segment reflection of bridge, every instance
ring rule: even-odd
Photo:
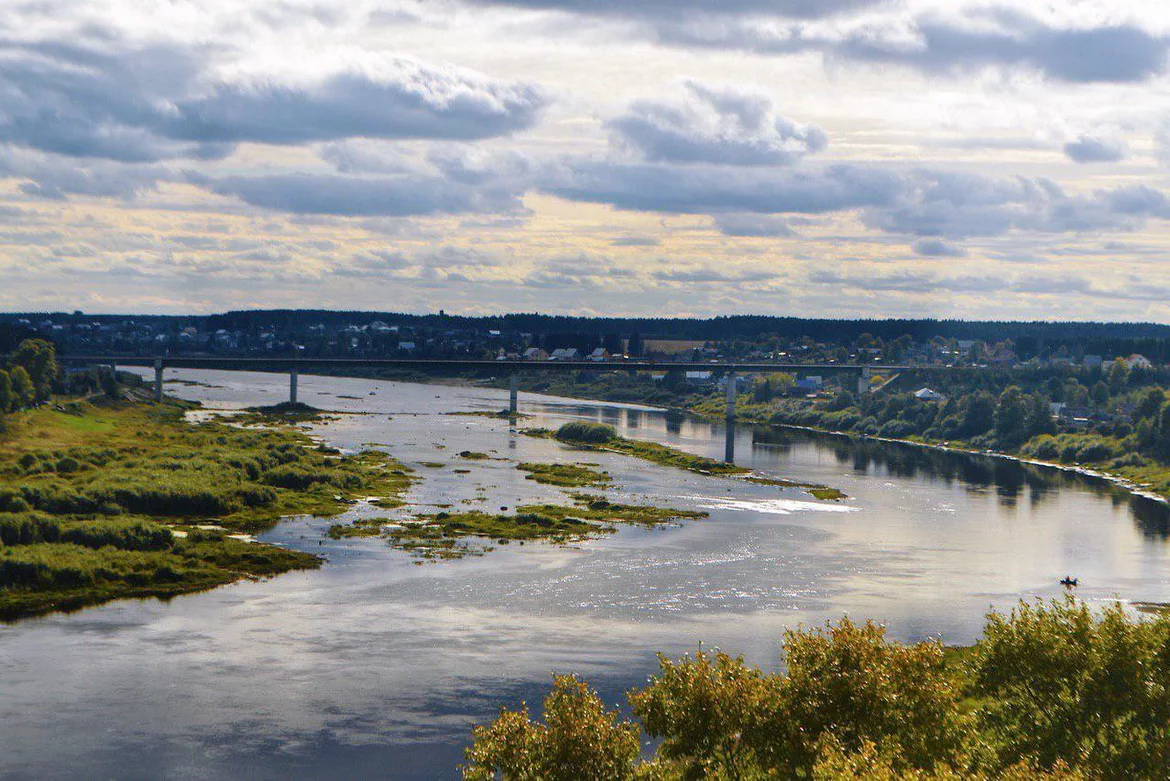
[[[742,361],[699,362],[632,360],[502,361],[496,360],[266,357],[98,356],[64,355],[57,358],[62,363],[111,366],[154,366],[156,397],[161,400],[164,367],[289,372],[289,402],[296,402],[299,371],[315,368],[337,370],[364,368],[387,368],[429,371],[477,371],[511,375],[509,412],[516,413],[518,395],[517,374],[523,372],[564,371],[692,372],[697,371],[717,373],[727,377],[727,419],[735,418],[735,374],[743,373],[796,372],[811,375],[854,373],[859,375],[859,392],[866,390],[873,372],[930,371],[954,371],[957,367],[933,366],[837,364],[803,364]]]

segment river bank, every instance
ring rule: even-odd
[[[294,515],[337,515],[359,497],[376,494],[393,498],[411,482],[403,467],[384,454],[372,450],[347,455],[319,444],[289,425],[267,425],[253,416],[246,426],[213,419],[188,419],[193,405],[170,401],[160,405],[129,392],[120,401],[103,397],[70,400],[13,415],[0,439],[0,620],[11,620],[58,610],[70,610],[121,598],[170,597],[249,579],[320,567],[320,556],[254,541],[250,536]]]

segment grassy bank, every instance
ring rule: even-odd
[[[187,405],[105,400],[71,402],[10,415],[0,441],[0,618],[11,619],[57,609],[69,609],[122,597],[167,596],[201,590],[240,579],[320,566],[318,557],[230,537],[269,528],[284,516],[300,514],[331,515],[343,511],[354,499],[373,495],[395,498],[411,481],[404,469],[384,454],[371,451],[349,456],[314,444],[306,435],[287,427],[263,428],[233,426],[217,420],[193,425],[185,420]]]

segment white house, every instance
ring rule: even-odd
[[[588,360],[595,361],[603,361],[607,360],[611,357],[607,350],[603,347],[597,347],[587,357]]]
[[[915,398],[921,401],[943,401],[946,399],[945,395],[927,387],[923,387],[914,393]]]
[[[1152,362],[1144,356],[1139,354],[1134,354],[1125,359],[1126,364],[1131,368],[1147,370],[1151,369],[1153,366]]]

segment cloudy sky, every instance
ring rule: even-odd
[[[767,314],[1170,321],[1170,7],[1162,0],[1013,2],[834,0],[323,0],[5,0],[0,23],[0,309],[111,312],[209,312],[252,307],[319,307],[478,314],[511,311],[649,315]]]

